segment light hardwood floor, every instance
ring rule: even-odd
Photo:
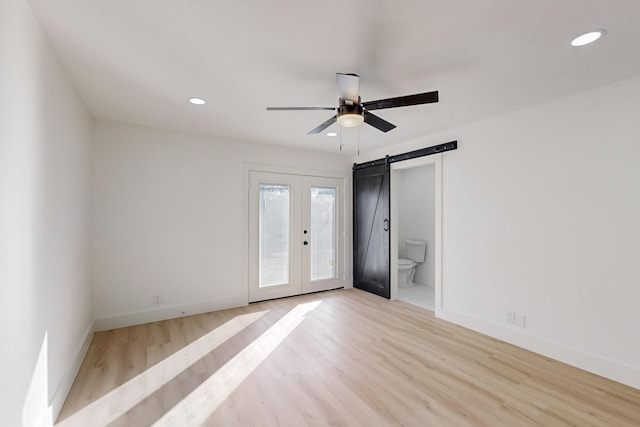
[[[354,289],[334,291],[255,304],[251,306],[97,333],[59,417],[57,426],[136,426],[159,425],[192,426],[341,426],[640,426],[640,391],[580,370],[435,318],[431,312],[400,301],[392,302]]]

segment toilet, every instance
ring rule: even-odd
[[[414,279],[416,271],[416,266],[420,263],[424,262],[426,253],[427,242],[420,240],[405,240],[406,259],[398,258],[398,287],[409,287],[414,285]]]

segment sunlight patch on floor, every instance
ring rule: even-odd
[[[304,320],[305,316],[319,305],[322,301],[316,301],[298,305],[213,374],[156,422],[154,426],[202,425],[224,400],[232,394],[235,390],[285,339]]]
[[[166,384],[213,350],[257,320],[266,314],[270,310],[266,310],[237,316],[159,362],[125,383],[84,407],[72,415],[56,424],[59,427],[80,427],[106,425],[117,419],[133,407]]]

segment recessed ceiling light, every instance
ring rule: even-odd
[[[338,135],[336,132],[330,132],[326,134],[328,137],[334,137]]]
[[[605,30],[597,30],[595,31],[589,32],[581,35],[575,38],[571,43],[572,46],[581,46],[589,44],[597,40],[606,34]]]
[[[204,105],[206,102],[206,100],[201,98],[195,97],[191,97],[190,99],[189,97],[189,102],[196,105]]]

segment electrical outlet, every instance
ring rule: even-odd
[[[161,302],[161,298],[160,294],[154,294],[153,297],[153,303],[154,305],[162,303]]]
[[[506,315],[506,322],[509,324],[515,324],[516,320],[516,313],[514,312],[507,312]]]
[[[526,325],[526,315],[522,314],[517,314],[516,317],[515,322],[517,326],[524,328]]]

